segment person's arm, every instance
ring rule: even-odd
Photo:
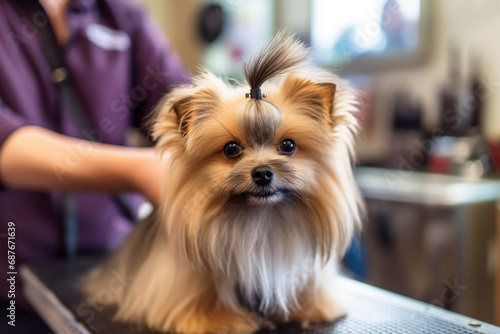
[[[161,188],[161,170],[158,158],[155,154],[153,149],[147,149],[124,147],[90,142],[61,135],[37,126],[25,126],[18,129],[7,138],[0,150],[0,180],[5,186],[13,188],[44,190],[98,191],[109,192],[136,191],[143,193],[153,203],[159,203]]]

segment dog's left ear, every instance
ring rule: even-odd
[[[336,88],[336,84],[331,82],[319,83],[315,83],[309,79],[290,76],[285,78],[280,89],[285,92],[286,102],[301,105],[304,112],[317,120],[319,116],[326,121],[328,125],[333,125],[333,111]]]
[[[333,120],[333,108],[336,89],[337,85],[334,83],[327,82],[325,83],[314,84],[318,94],[323,101],[323,105],[325,109],[326,114],[328,115],[331,120]]]

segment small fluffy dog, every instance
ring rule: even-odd
[[[116,319],[141,325],[157,330],[184,333],[252,333],[266,322],[298,321],[303,323],[335,320],[345,312],[336,301],[332,286],[336,274],[335,265],[337,256],[345,251],[352,234],[360,226],[360,200],[352,172],[353,146],[357,128],[355,95],[351,89],[337,77],[311,65],[309,51],[300,43],[280,33],[256,54],[245,62],[244,71],[248,85],[234,86],[207,72],[195,79],[194,84],[174,88],[159,105],[153,123],[153,136],[157,141],[158,152],[169,154],[162,204],[149,218],[139,224],[117,252],[87,278],[85,293],[94,295],[107,288],[117,270],[132,278],[105,301],[117,307]]]

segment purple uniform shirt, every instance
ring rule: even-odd
[[[170,48],[159,32],[138,8],[123,0],[72,0],[67,15],[70,34],[69,40],[63,51],[63,56],[73,84],[81,99],[93,127],[89,134],[101,142],[120,145],[125,144],[126,131],[132,126],[139,126],[143,116],[150,112],[169,86],[187,81],[188,77],[179,59]],[[78,127],[64,103],[60,101],[59,93],[52,82],[51,70],[41,48],[39,37],[32,20],[12,1],[1,0],[0,5],[0,148],[15,130],[26,125],[38,125],[70,136],[82,138],[86,137]],[[21,191],[0,187],[0,264],[1,298],[6,298],[7,246],[7,222],[14,222],[16,229],[16,268],[24,261],[45,259],[58,256],[61,250],[61,222],[63,211],[60,192]],[[110,196],[97,193],[82,193],[76,195],[79,215],[79,251],[106,250],[115,247],[131,229],[131,224],[127,221]],[[68,151],[68,167],[77,162],[84,153],[76,151]],[[15,298],[19,301],[21,293],[19,287]],[[56,171],[62,166],[54,166]]]

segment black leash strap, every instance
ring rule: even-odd
[[[61,100],[66,102],[73,118],[80,128],[83,133],[92,133],[89,131],[83,131],[93,129],[92,125],[83,107],[83,105],[71,82],[65,63],[62,57],[62,52],[50,23],[48,16],[38,0],[20,0],[12,2],[21,6],[27,15],[29,20],[38,30],[43,51],[46,58],[52,70],[52,79],[61,96]],[[78,243],[78,223],[77,204],[74,195],[70,193],[66,193],[63,200],[64,206],[64,219],[62,229],[64,252],[65,258],[73,258],[76,254]],[[115,195],[114,200],[122,212],[129,220],[133,222],[137,221],[137,217],[123,198],[119,195]],[[97,141],[90,136],[85,136],[88,141]]]

